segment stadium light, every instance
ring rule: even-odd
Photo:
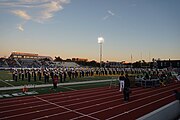
[[[104,38],[102,37],[98,37],[98,42],[100,45],[100,69],[102,66],[102,45],[104,42]]]

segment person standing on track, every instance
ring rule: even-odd
[[[123,90],[124,86],[124,82],[126,78],[125,77],[122,72],[121,75],[119,77],[119,91],[121,92]]]
[[[126,74],[125,77],[124,86],[123,93],[124,97],[124,101],[129,101],[130,87],[130,81],[128,77],[128,74]]]

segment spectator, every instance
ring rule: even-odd
[[[125,77],[122,72],[119,78],[119,91],[121,92],[123,90],[124,86],[124,82],[126,78]]]
[[[129,101],[130,87],[130,81],[128,77],[128,74],[125,75],[124,86],[123,93],[124,97],[124,101]]]

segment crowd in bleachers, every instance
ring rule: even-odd
[[[174,70],[162,69],[148,69],[150,70],[146,70],[144,73],[144,74],[136,76],[135,79],[136,83],[138,86],[151,87],[162,85],[163,86],[167,86],[165,85],[170,83],[179,81],[180,74],[176,73],[177,74],[174,74]]]

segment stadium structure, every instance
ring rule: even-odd
[[[17,52],[12,52],[8,58],[0,58],[0,67],[8,68],[6,67],[15,68],[40,68],[45,67],[43,68],[65,67],[79,67],[79,65],[74,62],[54,62],[52,58],[53,57],[47,56],[42,56],[38,54],[33,53]]]

